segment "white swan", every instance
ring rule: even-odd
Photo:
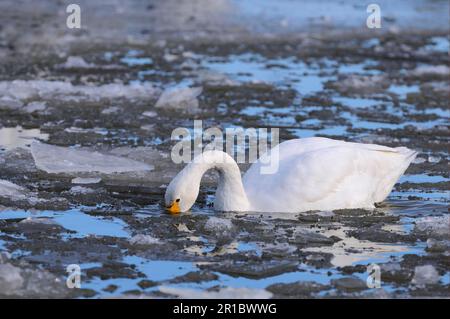
[[[373,144],[353,143],[317,137],[296,139],[284,142],[276,146],[272,151],[278,151],[279,163],[277,173],[264,175],[260,173],[261,158],[251,166],[242,179],[238,165],[228,154],[220,151],[205,151],[185,167],[168,185],[165,195],[165,203],[170,214],[188,211],[196,201],[202,176],[208,170],[215,167],[219,172],[219,180],[215,197],[214,208],[221,211],[291,212],[300,212],[312,210],[328,210],[358,208],[373,209],[375,203],[383,201],[388,195],[396,182],[418,153],[405,147],[392,148]],[[269,152],[263,155],[266,160]]]

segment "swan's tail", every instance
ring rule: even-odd
[[[386,176],[382,180],[379,185],[379,187],[375,193],[374,202],[380,202],[384,200],[388,196],[395,184],[398,180],[404,173],[415,158],[419,152],[403,147],[397,147],[393,149],[395,149],[401,157],[396,160],[396,164],[392,167],[392,171]]]
[[[405,156],[405,162],[407,162],[407,167],[413,161],[418,154],[418,152],[407,148],[405,147],[396,147],[395,149],[401,154]]]

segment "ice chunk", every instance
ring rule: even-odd
[[[27,198],[26,194],[28,193],[28,190],[22,187],[8,181],[4,180],[0,180],[0,197],[4,197],[13,200],[20,200],[25,199]]]
[[[68,68],[66,69],[75,68],[91,68],[95,67],[95,65],[90,63],[87,63],[82,57],[76,56],[69,56],[66,61],[66,62],[57,66],[60,68]]]
[[[110,155],[106,155],[98,152],[94,152],[72,148],[62,147],[46,144],[35,141],[31,146],[31,152],[36,165],[40,169],[50,173],[63,173],[86,172],[97,172],[106,174],[141,171],[151,171],[154,167],[150,165],[140,162],[122,157]]]
[[[25,107],[22,109],[26,112],[31,113],[38,111],[42,111],[45,110],[47,106],[45,102],[40,102],[36,101],[30,103]]]
[[[100,177],[86,178],[78,177],[71,180],[72,184],[95,184],[100,183],[102,179]]]
[[[171,109],[176,110],[180,110],[188,112],[194,112],[198,110],[199,103],[197,98],[202,92],[202,87],[196,87],[192,88],[188,87],[180,87],[176,86],[176,87],[169,88],[164,91],[159,98],[155,106],[157,108]]]
[[[421,157],[416,157],[413,161],[412,163],[416,164],[420,164],[425,162],[427,160]]]
[[[145,112],[141,115],[148,117],[156,117],[157,115],[157,113],[153,111],[147,111]]]
[[[147,245],[160,244],[161,242],[159,239],[149,235],[142,234],[138,234],[129,239],[129,242],[134,245]]]
[[[11,104],[11,100],[21,101],[31,99],[55,99],[69,101],[92,100],[97,101],[103,99],[110,99],[121,98],[134,99],[139,98],[143,99],[152,98],[157,95],[160,91],[148,83],[134,83],[126,85],[121,83],[115,83],[100,85],[73,85],[69,82],[41,80],[16,80],[12,81],[0,81],[0,101],[4,100]]]
[[[232,230],[233,228],[233,224],[230,220],[222,218],[214,217],[210,217],[206,223],[205,224],[204,228],[208,231],[214,233],[226,233]]]
[[[424,286],[430,284],[435,284],[439,282],[440,277],[436,269],[431,265],[426,265],[422,266],[419,266],[415,267],[415,271],[414,276],[411,283],[417,286]]]
[[[442,216],[435,216],[418,218],[415,223],[414,231],[418,233],[424,233],[431,236],[435,235],[436,236],[450,236],[450,215],[446,215]]]
[[[237,288],[229,287],[221,288],[216,291],[211,290],[205,291],[193,289],[164,286],[161,286],[160,289],[161,292],[166,294],[175,295],[181,298],[192,299],[268,299],[272,297],[272,293],[268,292],[269,291],[263,289],[241,288]]]
[[[0,294],[8,295],[17,290],[24,284],[24,279],[21,275],[20,268],[14,266],[8,263],[4,264],[0,264]]]
[[[2,148],[11,149],[28,146],[34,138],[38,139],[47,140],[49,136],[47,133],[41,133],[41,129],[25,129],[20,126],[15,127],[6,127],[0,128],[0,145]]]
[[[26,224],[43,225],[52,226],[56,225],[60,226],[59,225],[54,219],[50,218],[35,218],[29,217],[19,222],[19,224]]]
[[[68,296],[70,292],[63,281],[59,278],[44,270],[28,268],[20,268],[15,266],[10,263],[0,264],[0,298],[5,297],[30,298],[63,298]]]
[[[176,227],[178,231],[183,232],[191,233],[193,231],[189,229],[185,224],[181,223],[177,224],[175,224],[175,228]]]
[[[23,105],[23,103],[19,100],[13,97],[7,96],[2,96],[0,99],[0,110],[11,110],[20,109]]]
[[[227,75],[216,71],[208,70],[202,70],[197,73],[197,77],[199,82],[209,86],[237,86],[241,84],[239,82],[232,79]]]
[[[427,241],[427,251],[430,252],[441,252],[443,253],[447,251],[450,251],[450,240],[442,240],[442,241],[429,238]]]
[[[351,74],[339,79],[338,81],[332,84],[332,86],[342,93],[374,93],[382,91],[389,86],[387,82],[385,77],[377,75],[369,76],[361,75],[357,75]]]
[[[177,60],[178,58],[179,60],[179,56],[173,54],[167,53],[165,53],[163,57],[163,58],[166,62],[171,63]]]
[[[73,186],[69,191],[70,193],[75,194],[90,194],[95,192],[96,191],[90,188],[79,186]]]
[[[105,114],[109,114],[116,113],[120,111],[120,108],[116,106],[112,106],[110,107],[105,109],[100,113]]]
[[[450,68],[446,65],[436,65],[438,66],[430,65],[422,65],[424,66],[419,66],[411,72],[415,75],[421,76],[422,75],[440,75],[445,76],[450,74]]]
[[[429,155],[428,158],[428,162],[431,163],[437,163],[441,161],[441,157],[439,156],[435,156]]]

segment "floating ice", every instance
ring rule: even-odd
[[[95,192],[96,191],[90,188],[79,186],[73,186],[69,191],[70,193],[75,194],[90,194]]]
[[[75,68],[94,68],[96,64],[88,63],[81,57],[77,56],[69,56],[66,61],[66,62],[57,66],[60,68],[64,68],[68,69]]]
[[[74,184],[95,184],[100,183],[102,179],[98,177],[88,178],[77,177],[77,178],[72,179],[71,183]]]
[[[199,104],[197,97],[202,93],[202,87],[196,87],[192,88],[188,87],[180,87],[176,86],[167,89],[162,93],[157,102],[155,106],[157,108],[169,109],[180,110],[188,112],[193,112],[197,111]]]
[[[440,162],[441,158],[440,156],[435,156],[429,155],[428,158],[428,162],[431,163],[436,163]]]
[[[59,278],[44,270],[27,268],[20,268],[8,263],[0,264],[0,297],[37,298],[62,298],[67,297],[70,292],[60,278]]]
[[[149,165],[133,160],[122,157],[102,154],[102,153],[50,145],[38,142],[33,142],[31,146],[31,152],[37,167],[49,173],[63,173],[86,172],[97,172],[106,174],[141,171],[149,171],[153,170],[153,166]]]
[[[192,299],[268,299],[272,297],[272,293],[268,292],[267,290],[261,289],[241,288],[237,288],[229,287],[221,288],[217,291],[204,291],[192,289],[163,286],[159,288],[162,293],[164,293],[177,296],[181,298]]]
[[[446,65],[439,65],[435,66],[431,65],[421,65],[423,66],[419,66],[415,69],[412,72],[413,75],[421,76],[422,75],[440,75],[445,76],[449,74],[450,74],[450,68]]]
[[[344,93],[359,93],[357,94],[366,93],[372,93],[379,92],[388,87],[389,85],[385,77],[378,75],[368,76],[351,74],[339,79],[339,80],[332,84],[339,92]]]
[[[0,179],[0,197],[4,197],[13,200],[20,200],[25,199],[27,198],[26,194],[28,193],[28,190],[22,187],[8,181]]]
[[[8,149],[12,149],[21,147],[22,148],[28,146],[35,138],[44,140],[48,139],[49,135],[45,133],[41,133],[41,129],[25,129],[20,126],[14,127],[6,127],[0,128],[0,147]]]
[[[239,82],[232,79],[227,75],[216,71],[210,70],[200,70],[197,74],[198,81],[206,85],[211,86],[236,86],[240,84]]]
[[[47,107],[46,103],[45,102],[41,102],[35,101],[26,105],[23,109],[25,111],[29,113],[32,113],[38,111],[42,111],[46,109]]]
[[[163,58],[166,62],[171,63],[175,61],[180,57],[178,56],[173,54],[167,53],[165,53],[163,57]]]
[[[0,102],[5,100],[9,104],[17,107],[22,100],[37,99],[55,99],[67,101],[94,100],[122,98],[133,99],[142,99],[153,98],[160,91],[148,83],[134,83],[127,85],[119,83],[114,83],[95,86],[96,85],[83,85],[75,86],[68,82],[59,81],[37,80],[15,80],[13,81],[0,81]]]
[[[189,229],[185,224],[181,223],[179,224],[175,224],[175,228],[176,227],[178,231],[183,232],[191,233],[193,231]]]
[[[0,98],[0,111],[1,109],[6,110],[11,110],[20,109],[22,106],[23,108],[23,103],[19,100],[15,98],[8,96],[3,96],[1,97]]]
[[[58,223],[51,218],[45,218],[47,217],[41,218],[36,218],[28,217],[19,222],[19,224],[30,224],[49,225],[59,225]]]
[[[20,288],[24,284],[24,280],[20,273],[20,268],[14,266],[10,264],[0,264],[0,294],[4,294],[8,295]]]
[[[134,245],[147,245],[160,244],[161,242],[159,239],[149,235],[142,234],[138,234],[129,239],[129,242]]]
[[[415,271],[414,276],[411,282],[413,284],[417,286],[424,286],[430,284],[437,284],[439,281],[440,277],[436,269],[431,265],[425,265],[423,266],[419,266],[415,267]]]
[[[233,224],[230,220],[222,218],[214,217],[210,217],[206,223],[204,227],[207,231],[215,233],[221,233],[228,232],[233,229]]]
[[[450,236],[450,215],[443,215],[445,216],[430,217],[426,217],[418,218],[415,223],[414,231],[420,233],[424,233],[431,236],[435,235],[436,236]]]
[[[145,112],[141,115],[148,117],[156,117],[157,115],[157,113],[153,111],[147,111]]]
[[[450,240],[442,240],[442,241],[429,238],[427,241],[427,251],[432,252],[443,252],[450,251]]]
[[[115,106],[111,106],[113,107],[109,107],[105,109],[100,113],[104,114],[109,114],[116,113],[120,111],[120,108]]]

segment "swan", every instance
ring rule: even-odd
[[[393,148],[379,145],[348,142],[319,137],[306,138],[289,140],[277,145],[273,149],[260,157],[247,171],[242,178],[239,168],[233,158],[226,153],[216,150],[204,151],[175,176],[166,189],[165,196],[166,209],[172,214],[188,211],[194,204],[198,196],[201,180],[206,171],[213,168],[219,170],[219,179],[213,209],[221,211],[284,212],[301,212],[314,210],[361,209],[373,209],[375,203],[382,202],[388,195],[399,178],[405,171],[418,153],[405,147]],[[267,162],[268,156],[273,156],[273,151],[278,152],[278,170],[272,174],[261,174],[260,166]]]

